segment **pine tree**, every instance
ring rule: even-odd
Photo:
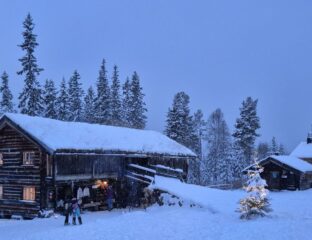
[[[169,108],[167,115],[165,133],[168,137],[188,147],[192,146],[191,138],[192,132],[192,116],[190,116],[190,110],[189,105],[190,99],[188,95],[184,92],[178,92],[174,97],[173,103],[171,108]]]
[[[27,53],[21,58],[19,60],[22,66],[22,70],[18,71],[17,74],[21,75],[25,75],[23,91],[20,93],[19,100],[19,106],[21,113],[26,114],[33,116],[41,115],[43,109],[42,104],[42,98],[41,94],[42,92],[37,77],[43,69],[38,67],[36,58],[34,55],[35,48],[39,45],[36,41],[37,34],[36,36],[33,32],[34,26],[33,20],[30,14],[28,14],[23,24],[25,30],[22,34],[24,38],[24,42],[18,46]]]
[[[244,152],[242,148],[238,143],[239,142],[235,142],[233,143],[232,154],[232,160],[233,178],[233,182],[235,182],[239,185],[243,184],[242,183],[242,178],[243,174],[242,172],[246,166],[246,158]]]
[[[122,126],[122,118],[121,101],[120,88],[120,84],[118,70],[117,66],[115,65],[114,67],[112,79],[111,94],[111,116],[112,120],[111,124],[115,126]]]
[[[130,85],[130,92],[131,90],[130,98],[130,112],[129,110],[130,117],[129,115],[130,123],[130,127],[138,129],[144,129],[146,124],[146,118],[147,120],[146,114],[147,110],[145,106],[146,105],[144,101],[144,95],[142,91],[142,88],[140,84],[140,80],[138,75],[135,71],[134,73]]]
[[[80,77],[79,73],[75,70],[72,77],[70,79],[68,85],[68,105],[69,121],[81,121],[83,116],[83,105],[82,101],[83,93],[84,95],[83,90],[79,81]]]
[[[264,142],[260,143],[259,143],[257,147],[257,159],[260,160],[261,160],[269,156],[270,154],[270,148],[268,143]]]
[[[279,146],[278,151],[280,155],[286,155],[286,151],[284,145],[283,144],[279,144]]]
[[[94,117],[95,111],[95,95],[92,86],[88,88],[88,90],[86,95],[84,99],[84,121],[91,123],[94,123],[95,121],[95,115]]]
[[[103,124],[111,124],[111,97],[109,85],[107,77],[107,73],[105,65],[105,60],[104,58],[100,67],[98,80],[97,83],[97,95],[95,101],[95,111],[96,109],[95,115],[96,123]]]
[[[195,135],[192,150],[193,148],[195,152],[201,159],[202,157],[202,143],[205,132],[206,123],[203,118],[203,112],[200,110],[198,110],[194,113],[193,118],[193,123],[194,133]]]
[[[239,211],[241,214],[240,219],[251,219],[260,216],[262,217],[267,215],[268,213],[272,211],[267,195],[268,195],[268,190],[265,188],[267,185],[265,180],[261,178],[260,174],[263,172],[263,168],[256,163],[252,170],[248,170],[248,180],[246,185],[244,188],[249,195],[245,198],[240,200],[240,206]]]
[[[237,145],[243,150],[245,160],[243,168],[249,165],[253,162],[254,144],[256,139],[259,135],[256,130],[260,128],[260,121],[257,115],[257,100],[253,100],[250,96],[245,101],[244,100],[240,109],[240,118],[236,119],[235,130],[233,136]]]
[[[56,106],[57,92],[53,80],[46,80],[43,93],[43,97],[44,109],[43,113],[44,117],[55,119],[57,119],[57,111]]]
[[[271,143],[270,153],[273,155],[279,154],[278,148],[278,144],[275,137],[273,137]]]
[[[66,82],[64,78],[63,78],[61,83],[59,93],[56,101],[57,119],[65,121],[68,121],[69,119],[69,108],[68,95],[66,86]]]
[[[130,115],[131,107],[131,101],[130,103],[131,96],[130,81],[128,77],[127,78],[122,88],[123,93],[122,102],[122,126],[126,127],[130,127],[131,125]]]
[[[227,125],[222,112],[221,109],[216,109],[210,116],[207,123],[207,135],[208,155],[206,159],[204,159],[202,168],[203,176],[203,182],[205,185],[212,184],[220,184],[229,183],[233,178],[233,171],[231,159],[231,151],[232,149],[231,136]]]
[[[13,96],[9,88],[9,83],[8,85],[9,78],[7,73],[5,72],[4,71],[1,77],[2,81],[2,85],[0,88],[1,99],[0,104],[0,112],[1,114],[6,113],[10,113],[14,112]]]
[[[201,172],[200,168],[202,160],[202,144],[205,128],[205,122],[203,118],[203,114],[201,110],[197,110],[194,114],[193,116],[191,134],[191,146],[188,147],[193,150],[198,156],[198,159],[189,162],[188,175],[188,182],[194,184],[200,184],[201,182]]]

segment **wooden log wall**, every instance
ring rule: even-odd
[[[61,180],[66,178],[69,180],[75,180],[76,177],[84,177],[84,179],[94,179],[103,177],[107,176],[108,177],[122,177],[124,172],[124,158],[119,156],[109,156],[97,154],[58,154],[54,156],[56,167],[56,180]]]
[[[10,126],[6,126],[0,130],[0,151],[3,155],[3,165],[0,165],[0,183],[3,187],[3,197],[0,201],[0,213],[5,214],[18,214],[31,216],[36,215],[44,201],[45,197],[41,194],[42,176],[42,165],[44,167],[42,151],[34,144]],[[36,191],[35,202],[23,201],[23,187],[27,186],[34,186]],[[34,165],[27,166],[23,165],[23,152],[28,151],[34,152],[35,156],[34,159]]]

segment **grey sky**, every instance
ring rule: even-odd
[[[79,71],[85,88],[95,83],[101,59],[106,58],[110,73],[114,63],[119,66],[122,81],[135,70],[140,74],[148,108],[148,128],[162,131],[165,123],[165,116],[174,94],[178,91],[185,91],[191,96],[191,106],[194,110],[198,108],[202,109],[207,117],[217,106],[222,109],[232,129],[242,100],[249,95],[259,99],[259,112],[262,127],[260,131],[263,140],[270,140],[273,135],[290,150],[300,141],[304,140],[312,122],[311,99],[312,79],[312,1],[261,0],[263,1],[239,0],[191,1],[171,0],[149,1],[145,0],[117,1],[2,1],[0,3],[0,26],[1,30],[0,47],[0,71],[6,70],[10,76],[11,86],[16,97],[21,90],[23,82],[21,77],[15,74],[21,67],[17,60],[24,53],[16,46],[22,42],[22,23],[27,13],[31,13],[36,24],[35,32],[38,36],[37,58],[40,66],[46,68],[39,78],[42,83],[46,78],[53,78],[58,84],[62,77],[69,78],[75,68]]]

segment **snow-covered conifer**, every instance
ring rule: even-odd
[[[243,101],[240,110],[240,117],[236,120],[235,129],[233,136],[235,138],[235,142],[240,146],[244,154],[245,159],[244,168],[252,163],[254,151],[254,145],[256,138],[260,135],[256,132],[260,127],[260,121],[257,115],[257,104],[258,100],[254,100],[250,97],[247,97],[247,99]]]
[[[57,91],[53,80],[49,80],[47,79],[44,86],[43,95],[43,101],[44,105],[43,116],[48,118],[57,119],[57,109],[56,107]]]
[[[20,75],[25,75],[24,82],[24,87],[22,91],[19,96],[19,106],[21,113],[26,114],[33,116],[37,116],[42,114],[43,109],[42,102],[42,93],[40,85],[37,79],[37,77],[43,69],[38,67],[36,58],[34,54],[34,51],[38,44],[36,41],[37,34],[36,36],[33,32],[34,26],[33,20],[30,14],[28,14],[24,22],[23,21],[24,32],[22,33],[24,41],[20,46],[23,51],[25,51],[25,55],[19,59],[20,63],[21,61],[22,69],[16,73]]]
[[[193,124],[194,136],[194,140],[192,149],[194,149],[195,153],[200,157],[198,158],[202,158],[202,143],[203,139],[206,129],[206,121],[205,123],[203,116],[204,118],[203,112],[200,110],[198,110],[194,113],[193,118]]]
[[[261,160],[269,156],[270,154],[270,149],[269,144],[265,142],[262,142],[258,144],[257,149],[257,159],[260,160]]]
[[[146,105],[144,101],[144,93],[142,92],[142,88],[140,84],[140,80],[138,75],[135,71],[132,76],[132,79],[130,85],[130,90],[131,94],[130,95],[130,109],[129,114],[130,114],[129,118],[130,122],[130,127],[138,129],[144,129],[145,127],[147,118],[146,113],[147,112]]]
[[[94,117],[95,109],[95,95],[92,86],[87,90],[87,93],[84,99],[84,121],[91,123],[94,123],[95,121],[95,115]]]
[[[210,116],[207,122],[207,136],[206,134],[208,149],[207,156],[202,162],[202,178],[203,184],[207,185],[212,184],[220,184],[229,183],[233,178],[233,170],[231,158],[232,143],[231,142],[231,136],[227,125],[222,112],[221,109],[216,109]]]
[[[81,121],[83,116],[83,105],[82,98],[84,93],[82,88],[81,85],[83,85],[79,82],[80,78],[80,76],[76,69],[70,79],[68,85],[68,105],[69,121]]]
[[[64,78],[63,78],[61,83],[59,93],[57,97],[56,104],[57,115],[57,119],[65,121],[69,120],[69,110],[68,95],[67,91],[66,82]]]
[[[8,85],[9,78],[7,73],[5,72],[4,71],[1,77],[2,81],[2,84],[0,88],[0,113],[10,113],[14,112],[13,96],[9,88],[9,83]]]
[[[190,99],[188,95],[184,92],[178,92],[174,97],[173,103],[171,108],[169,108],[167,115],[165,133],[168,137],[188,147],[192,146],[191,140],[191,136],[193,133],[192,121],[192,117],[190,114],[190,110],[189,105]]]
[[[275,137],[273,137],[271,143],[270,149],[270,153],[274,155],[277,154],[279,154],[278,144]]]
[[[286,153],[286,152],[285,148],[283,144],[279,144],[278,151],[280,155],[285,155]]]
[[[131,126],[130,115],[131,108],[131,104],[130,99],[131,101],[131,96],[130,81],[128,77],[127,78],[122,88],[123,95],[122,96],[122,126],[126,127],[130,127]]]
[[[241,146],[236,142],[233,142],[232,153],[232,165],[233,177],[233,181],[239,181],[238,185],[242,183],[242,177],[243,173],[242,172],[243,170],[246,166],[246,159],[244,153]]]
[[[267,215],[268,213],[272,211],[268,198],[268,190],[265,188],[267,185],[265,180],[261,178],[261,172],[263,172],[263,168],[256,163],[247,173],[248,179],[246,185],[244,188],[247,192],[247,196],[240,200],[240,206],[239,211],[241,214],[240,219],[251,219],[260,216],[262,217]]]
[[[105,65],[106,63],[104,58],[100,67],[99,74],[97,82],[97,95],[95,101],[95,115],[96,123],[103,124],[111,124],[111,105],[110,107],[111,99],[111,95],[108,81],[106,67]]]
[[[112,79],[111,92],[111,124],[115,126],[122,126],[122,114],[121,103],[120,86],[119,75],[117,66],[115,65],[114,67]]]
[[[202,160],[202,144],[205,128],[205,122],[203,118],[203,114],[201,110],[197,110],[194,114],[193,116],[192,123],[192,127],[190,135],[191,142],[190,140],[191,145],[188,147],[191,149],[198,155],[198,158],[189,162],[188,177],[188,182],[194,184],[200,184],[201,180],[201,173],[200,168]]]

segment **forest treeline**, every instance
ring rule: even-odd
[[[67,121],[76,121],[118,126],[140,129],[144,129],[147,122],[147,109],[139,76],[136,71],[121,84],[118,66],[114,66],[109,77],[104,58],[99,65],[98,76],[94,86],[90,86],[87,90],[83,89],[80,75],[78,70],[74,70],[71,76],[67,81],[64,77],[58,87],[52,79],[46,79],[43,85],[39,81],[40,73],[45,70],[39,66],[34,50],[38,47],[37,36],[34,32],[35,23],[29,13],[23,23],[23,41],[19,46],[24,54],[19,60],[21,66],[17,73],[23,77],[24,86],[18,97],[18,106],[14,104],[13,95],[9,87],[9,75],[4,71],[1,76],[0,97],[0,113],[11,112],[18,112],[32,116],[40,116]],[[172,106],[168,109],[164,133],[172,139],[192,149],[198,156],[198,160],[192,161],[190,165],[188,181],[192,183],[204,185],[231,184],[241,181],[242,175],[242,170],[256,160],[262,159],[271,154],[285,154],[284,147],[273,137],[271,143],[261,142],[256,147],[256,141],[259,136],[260,120],[257,114],[257,106],[258,100],[247,96],[240,107],[240,115],[237,119],[232,134],[230,131],[221,109],[215,109],[206,120],[202,111],[197,109],[192,115],[190,107],[190,97],[184,92],[179,92],[174,95]]]

